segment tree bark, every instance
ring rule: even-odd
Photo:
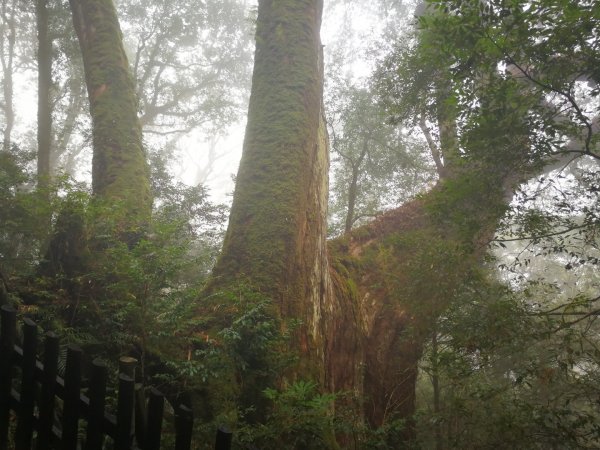
[[[216,286],[223,287],[240,280],[271,298],[280,319],[300,319],[302,324],[296,334],[296,343],[301,354],[302,373],[323,382],[323,352],[319,327],[322,310],[322,295],[329,290],[326,257],[326,230],[328,153],[325,126],[322,114],[322,83],[320,29],[322,0],[260,0],[258,11],[255,62],[246,133],[229,222],[222,253],[213,273]]]
[[[82,54],[92,122],[93,142],[92,181],[93,192],[96,197],[121,206],[127,217],[124,221],[125,228],[134,229],[144,225],[149,219],[151,211],[151,199],[148,167],[142,142],[142,134],[137,112],[137,103],[134,85],[128,61],[122,43],[122,36],[115,8],[112,0],[70,0],[74,26],[77,34]]]

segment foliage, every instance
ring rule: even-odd
[[[478,205],[490,203],[489,188],[503,189],[509,198],[517,190],[494,243],[502,272],[490,276],[505,278],[505,286],[478,277],[461,290],[434,326],[437,347],[432,343],[423,362],[422,400],[427,398],[417,419],[423,448],[594,448],[598,446],[597,409],[592,400],[598,396],[593,383],[599,373],[597,347],[598,286],[591,286],[598,277],[598,203],[597,88],[598,30],[597,5],[592,3],[497,1],[484,3],[472,1],[433,1],[420,11],[417,33],[398,38],[375,77],[380,96],[393,120],[408,126],[424,119],[429,128],[437,127],[441,110],[454,109],[461,170],[469,170],[475,178],[456,177],[441,184],[442,195],[430,205],[430,212],[441,221],[460,225],[466,237],[479,229]],[[476,189],[482,194],[471,206],[451,201],[466,189]],[[428,383],[436,379],[441,386],[441,407],[433,405],[434,387]],[[503,173],[510,174],[501,185],[496,177]]]
[[[563,318],[542,313],[534,308],[529,299],[492,280],[473,279],[471,286],[437,323],[438,349],[430,347],[423,361],[423,378],[420,385],[422,402],[418,418],[421,443],[426,449],[434,446],[432,430],[439,430],[445,448],[592,448],[597,446],[600,435],[595,399],[597,395],[596,381],[600,375],[597,351],[597,333],[595,324],[562,328]],[[435,412],[428,399],[433,395],[427,377],[438,377],[441,393],[441,409]]]
[[[254,427],[242,427],[237,436],[237,441],[241,445],[250,443],[262,449],[279,449],[283,448],[306,449],[315,449],[332,448],[333,436],[332,437],[333,425],[332,404],[334,400],[334,396],[330,394],[320,394],[315,384],[311,382],[297,381],[285,389],[279,390],[269,388],[264,391],[264,395],[273,405],[265,423]]]
[[[229,358],[233,361],[240,390],[241,408],[251,408],[243,413],[245,418],[251,422],[263,419],[266,398],[262,395],[262,391],[268,387],[281,383],[285,376],[285,371],[296,357],[288,347],[290,336],[297,324],[289,323],[286,330],[277,318],[272,301],[247,286],[240,285],[237,292],[229,292],[225,305],[229,306],[228,322],[217,331],[217,340],[222,341]],[[222,316],[218,320],[224,320]]]
[[[138,0],[119,2],[120,17],[125,31],[126,44],[129,49],[140,102],[141,119],[145,132],[155,137],[174,136],[200,130],[211,135],[221,132],[230,124],[237,120],[247,98],[250,75],[252,24],[250,20],[247,2],[243,0],[217,1],[211,0],[200,3],[192,1],[156,2],[151,4]]]
[[[143,372],[148,364],[154,366],[149,372],[156,371],[161,358],[172,359],[173,349],[179,347],[189,331],[187,320],[198,293],[214,261],[220,243],[225,207],[211,204],[204,189],[187,187],[173,182],[164,174],[154,176],[156,201],[151,225],[133,246],[120,240],[119,203],[105,204],[89,195],[85,189],[62,178],[52,183],[47,193],[31,189],[33,178],[27,167],[29,155],[15,147],[12,153],[0,153],[0,201],[3,217],[0,229],[0,268],[10,293],[26,303],[29,313],[35,315],[42,326],[70,335],[76,341],[85,345],[92,354],[111,355],[133,352],[141,361]]]
[[[337,86],[335,94],[330,93],[330,101],[328,105],[329,131],[333,155],[331,172],[332,180],[330,191],[330,234],[339,234],[367,221],[388,208],[402,203],[424,189],[434,177],[430,162],[420,142],[414,139],[401,128],[386,123],[386,119],[373,94],[367,87],[345,86]]]
[[[290,336],[298,324],[290,323],[284,328],[277,317],[271,300],[245,284],[240,283],[235,289],[219,291],[208,297],[204,296],[195,305],[196,312],[199,308],[203,313],[194,315],[199,318],[187,320],[188,330],[192,330],[186,340],[189,351],[187,360],[173,359],[168,364],[181,379],[185,379],[186,389],[191,392],[195,409],[201,417],[197,422],[197,434],[204,437],[208,443],[213,439],[215,427],[224,424],[234,429],[245,443],[257,439],[267,439],[267,435],[278,433],[276,424],[272,424],[273,405],[278,403],[271,389],[283,384],[288,370],[296,361],[297,355],[289,348]],[[309,416],[312,405],[307,404],[305,413]],[[310,385],[311,395],[314,386]]]
[[[35,156],[32,152],[26,151],[13,144],[11,151],[0,151],[0,272],[7,278],[28,276],[34,272],[49,236],[49,221],[53,218],[53,213],[62,202],[60,195],[66,189],[70,189],[71,185],[67,179],[58,178],[54,184],[48,187],[46,191],[40,191],[33,188],[35,181],[30,169]]]

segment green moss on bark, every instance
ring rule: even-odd
[[[264,292],[279,300],[289,295],[289,278],[302,244],[299,240],[299,229],[302,224],[320,217],[320,212],[308,209],[307,193],[310,189],[311,171],[317,145],[317,134],[321,103],[321,81],[318,58],[320,50],[318,2],[314,0],[265,0],[260,2],[256,36],[256,52],[255,65],[243,156],[237,178],[233,204],[222,256],[215,271],[215,276],[228,277],[246,276]]]
[[[325,234],[326,224],[328,158],[326,133],[322,113],[322,79],[320,30],[321,0],[261,0],[259,4],[256,38],[256,55],[244,148],[237,179],[230,219],[222,254],[215,268],[212,289],[226,289],[240,279],[271,299],[285,329],[288,322],[301,323],[294,329],[293,344],[300,356],[297,370],[291,375],[323,381],[323,355],[319,325],[321,318],[321,299],[328,288]]]
[[[149,173],[142,141],[141,127],[137,114],[137,104],[134,84],[126,55],[122,43],[122,36],[115,8],[112,0],[70,0],[74,23],[78,36],[83,57],[93,130],[93,146],[92,181],[94,194],[101,199],[118,202],[124,206],[125,215],[123,220],[125,228],[136,228],[144,224],[150,218],[151,204]]]
[[[228,227],[222,253],[213,272],[212,282],[204,294],[210,294],[199,307],[199,316],[217,310],[215,321],[226,328],[232,317],[227,312],[231,305],[227,292],[235,292],[240,283],[269,300],[265,308],[278,323],[283,334],[290,337],[289,348],[298,357],[283,372],[283,385],[296,379],[310,379],[320,383],[324,379],[321,322],[321,300],[329,288],[326,252],[326,224],[328,157],[326,129],[322,114],[322,88],[321,47],[319,35],[322,0],[260,0],[257,23],[255,64],[245,140]],[[254,399],[258,417],[265,412],[256,395],[268,386],[259,380],[255,386],[240,385],[240,398]]]

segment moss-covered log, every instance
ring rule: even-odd
[[[137,112],[137,103],[134,85],[128,61],[122,43],[122,36],[115,8],[112,0],[70,0],[73,20],[82,53],[93,129],[93,148],[92,181],[94,195],[100,199],[121,205],[126,213],[126,218],[123,222],[123,227],[135,229],[149,219],[151,210],[151,199],[148,167],[142,142],[142,134]],[[132,230],[125,229],[126,234]]]

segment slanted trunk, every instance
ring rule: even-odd
[[[353,160],[352,158],[347,158],[350,162],[352,169],[352,173],[350,183],[348,187],[348,206],[346,215],[344,232],[347,233],[351,231],[355,221],[355,214],[356,202],[358,194],[358,179],[363,162],[367,154],[369,147],[369,138],[365,136],[361,152],[357,160]]]
[[[82,144],[72,150],[67,154],[68,147],[75,130],[78,117],[85,101],[85,89],[80,86],[71,89],[69,96],[69,104],[66,110],[66,115],[63,119],[61,128],[55,131],[55,139],[53,144],[50,165],[51,174],[58,168],[61,157],[66,157],[63,164],[64,171],[71,176],[75,175],[77,158],[80,154],[83,148]]]
[[[81,48],[92,121],[93,141],[92,184],[94,195],[98,198],[121,206],[126,214],[123,223],[126,233],[141,226],[150,218],[151,202],[149,172],[142,143],[142,135],[140,123],[137,114],[137,105],[134,84],[129,65],[122,43],[122,36],[115,8],[112,0],[70,0],[74,25]]]
[[[356,164],[352,168],[351,180],[348,189],[348,201],[347,212],[345,222],[344,232],[346,233],[350,232],[354,223],[356,201],[358,193],[358,184],[359,168]]]
[[[396,436],[390,434],[390,445],[400,445],[414,434],[410,419],[415,409],[415,390],[418,364],[424,345],[431,333],[431,327],[471,272],[478,266],[500,218],[506,209],[501,177],[486,174],[466,173],[440,183],[432,192],[395,210],[387,212],[371,223],[331,242],[330,249],[334,295],[325,303],[330,305],[324,321],[326,349],[327,390],[356,392],[358,398],[363,400],[362,407],[365,420],[375,428],[400,420],[407,420],[405,429]]]

